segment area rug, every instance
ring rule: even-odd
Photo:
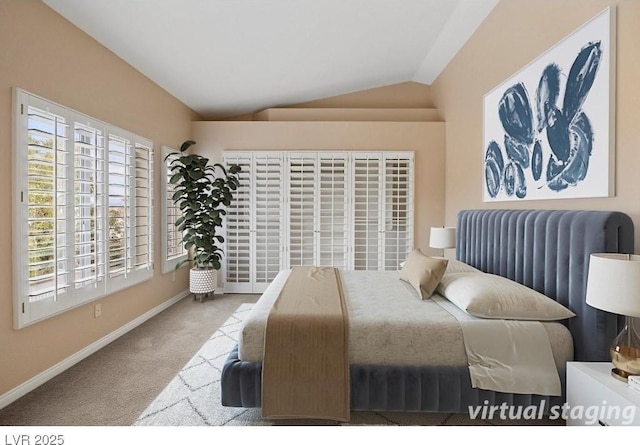
[[[235,313],[218,329],[158,396],[144,411],[135,422],[134,426],[256,426],[283,425],[358,425],[362,426],[373,425],[427,426],[522,425],[560,425],[564,423],[542,419],[537,421],[511,421],[471,419],[469,415],[463,414],[432,413],[376,412],[352,412],[350,423],[327,421],[293,420],[266,420],[261,418],[260,408],[241,408],[225,407],[221,405],[221,391],[220,382],[222,369],[228,355],[236,343],[244,319],[254,305],[246,303],[239,306]]]

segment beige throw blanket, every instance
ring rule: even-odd
[[[348,317],[338,269],[330,267],[294,267],[269,313],[266,325],[262,377],[262,416],[266,418],[310,418],[348,421],[350,417],[348,342]]]

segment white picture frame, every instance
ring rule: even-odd
[[[483,103],[483,202],[579,198],[608,197],[614,195],[615,152],[614,148],[615,72],[615,8],[608,7],[484,96]]]

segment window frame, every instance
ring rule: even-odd
[[[169,226],[171,224],[169,212],[171,208],[176,209],[175,203],[170,204],[171,196],[171,191],[170,176],[168,171],[169,165],[167,157],[173,154],[180,155],[180,151],[174,148],[163,145],[161,148],[162,162],[161,177],[161,229],[162,275],[176,270],[176,265],[188,258],[188,251],[184,249],[184,246],[181,242],[182,250],[182,254],[169,256],[169,237],[171,233]],[[173,227],[173,235],[179,235],[177,228]],[[184,262],[179,268],[185,267],[188,263]]]
[[[13,88],[12,132],[13,246],[13,277],[14,329],[20,329],[153,278],[154,257],[153,248],[153,141],[142,137],[21,89]],[[31,110],[63,119],[64,137],[54,136],[51,180],[53,195],[49,210],[52,216],[45,216],[44,222],[52,221],[54,233],[50,236],[51,256],[54,269],[52,295],[39,300],[29,295],[33,290],[29,283],[29,270],[34,264],[29,257],[29,224],[43,217],[29,214],[30,196],[29,181],[37,180],[39,175],[31,173],[28,167],[39,162],[37,157],[30,159],[30,139],[36,130],[29,128],[33,118],[30,114]],[[133,164],[125,174],[130,182],[125,186],[133,196],[124,222],[129,238],[130,254],[124,275],[118,279],[110,279],[109,262],[109,138],[113,133],[127,140],[125,150],[133,158]],[[101,142],[96,141],[92,151],[82,135],[89,128],[101,134]],[[67,275],[62,287],[57,284],[59,264],[64,264],[63,272]],[[136,246],[144,250],[142,267],[136,267]],[[86,280],[87,274],[82,273],[82,267],[94,268],[95,279]],[[136,149],[142,149],[146,155],[136,167]],[[136,219],[136,203],[141,213],[146,213],[142,218]],[[95,252],[90,260],[83,259],[87,251]],[[67,188],[59,187],[59,171]],[[85,199],[87,190],[93,190],[94,195],[89,200]],[[31,252],[42,250],[41,246],[31,246]],[[84,245],[88,240],[93,245],[88,250]],[[88,226],[90,235],[82,235]],[[57,148],[58,143],[64,143],[62,150]],[[103,157],[99,159],[100,143]],[[85,183],[91,177],[92,186]],[[137,177],[137,171],[146,173]],[[58,156],[62,156],[64,160],[59,162]],[[43,175],[45,181],[49,179],[48,175]],[[146,197],[141,197],[142,188]]]

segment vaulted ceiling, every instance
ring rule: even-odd
[[[499,0],[76,0],[42,0],[50,7],[202,116],[211,119],[240,115],[275,106],[284,106],[387,85],[410,81],[431,84],[490,12]]]

